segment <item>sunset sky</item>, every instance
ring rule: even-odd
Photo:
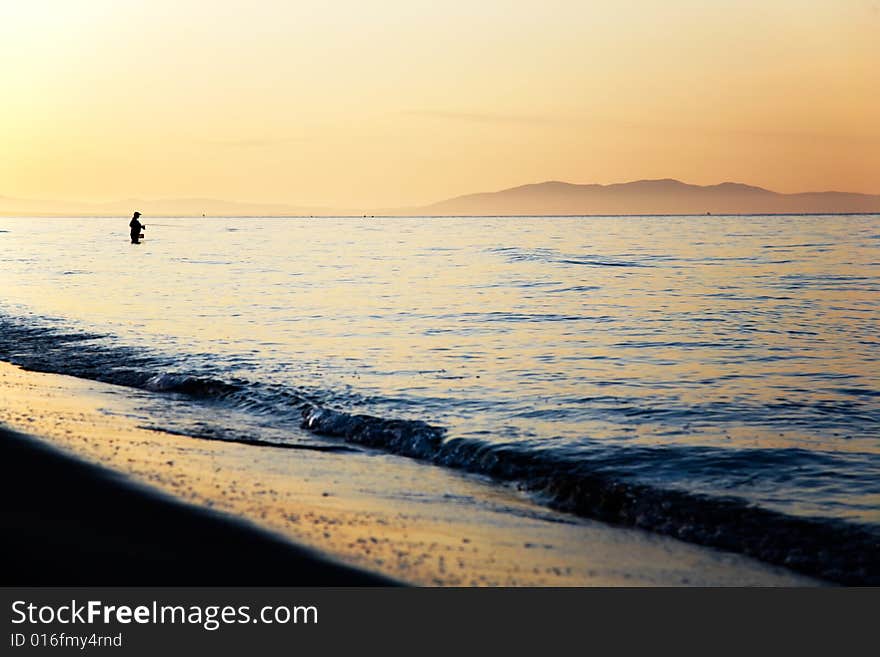
[[[143,0],[0,0],[0,148],[0,196],[88,201],[195,196],[342,207],[381,207],[425,203],[456,195],[551,179],[604,183],[668,176],[703,185],[732,179],[785,192],[832,189],[880,194],[880,0],[480,0],[288,0]]]

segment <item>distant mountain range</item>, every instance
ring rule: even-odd
[[[873,195],[827,191],[791,194],[782,194],[758,187],[729,182],[708,186],[691,185],[672,179],[661,179],[605,185],[591,184],[576,184],[554,181],[526,185],[496,192],[465,195],[420,208],[418,214],[441,215],[550,215],[661,214],[855,213],[880,212],[880,195]]]
[[[90,203],[15,199],[0,196],[0,216],[125,216],[137,209],[146,216],[331,216],[365,215],[420,216],[543,215],[714,214],[880,213],[880,195],[874,195],[831,191],[784,194],[758,187],[729,182],[707,186],[691,185],[670,178],[605,185],[593,184],[576,184],[554,181],[525,185],[495,192],[470,194],[419,207],[349,210],[240,202],[197,198],[150,200],[128,199],[105,203]]]
[[[96,203],[50,200],[21,199],[0,196],[0,216],[129,216],[136,210],[147,216],[290,216],[332,215],[336,212],[320,208],[299,207],[282,204],[266,204],[228,201],[206,198],[185,198],[152,200],[132,198],[109,202]]]

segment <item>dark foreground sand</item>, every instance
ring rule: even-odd
[[[0,428],[0,523],[4,535],[0,544],[1,584],[8,585],[315,585],[330,586],[387,585],[393,581],[350,567],[336,564],[262,530],[222,514],[187,505],[140,486],[104,468],[80,461],[23,435]]]

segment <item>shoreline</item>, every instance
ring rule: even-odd
[[[334,561],[405,583],[446,586],[809,586],[823,582],[744,557],[633,529],[620,528],[540,508],[520,492],[479,477],[451,473],[390,455],[356,451],[340,453],[306,450],[285,450],[181,437],[142,427],[136,414],[148,393],[66,376],[25,371],[0,362],[0,423],[73,455],[74,459],[108,467],[116,481],[129,480],[139,489],[157,490],[160,497],[170,496],[198,508],[219,510]],[[41,488],[46,504],[68,493],[62,478]],[[66,530],[66,541],[95,547],[94,535],[74,528]],[[52,537],[60,531],[33,515],[31,530]],[[22,468],[20,485],[40,480],[31,469]],[[8,501],[21,497],[14,486],[6,492]],[[252,584],[245,563],[239,581]],[[113,513],[126,515],[122,504]],[[26,579],[35,574],[18,571]],[[238,568],[238,558],[228,566]]]
[[[183,503],[144,486],[138,485],[110,470],[76,459],[32,437],[0,427],[0,497],[5,500],[0,516],[5,535],[0,552],[6,568],[2,578],[4,585],[24,586],[43,585],[197,585],[386,586],[397,584],[393,580],[337,563],[237,518]]]

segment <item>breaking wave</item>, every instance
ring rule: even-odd
[[[671,478],[663,485],[663,469],[701,469],[708,476],[721,477],[743,471],[755,473],[795,462],[820,476],[824,459],[845,458],[806,450],[781,449],[741,450],[686,446],[599,446],[591,455],[535,447],[525,443],[502,443],[449,435],[445,428],[423,420],[390,418],[332,408],[312,391],[238,377],[225,378],[209,372],[185,372],[181,359],[114,344],[113,336],[70,330],[59,324],[40,324],[0,315],[0,358],[30,370],[58,373],[140,389],[161,395],[174,394],[192,404],[218,405],[270,418],[277,426],[298,426],[315,435],[342,442],[339,447],[290,444],[269,439],[209,429],[180,431],[160,423],[151,428],[201,439],[231,440],[262,448],[304,448],[340,452],[343,459],[346,445],[379,450],[485,476],[514,485],[552,508],[620,525],[644,529],[700,544],[736,552],[843,584],[880,584],[880,533],[875,526],[835,519],[796,516],[757,506],[734,496],[724,497],[679,488]]]

